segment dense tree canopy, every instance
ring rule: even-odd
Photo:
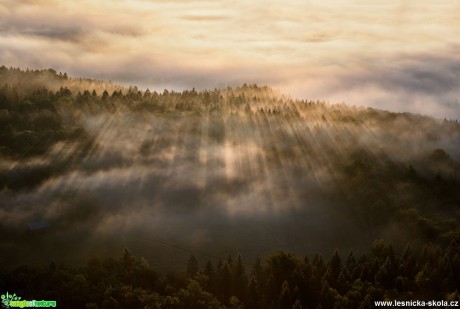
[[[142,258],[136,258],[127,248],[119,258],[90,258],[83,266],[56,265],[52,263],[48,266],[22,266],[0,272],[0,290],[11,290],[25,299],[40,297],[57,300],[60,307],[71,308],[374,308],[374,300],[460,300],[458,291],[460,274],[460,238],[456,238],[445,248],[427,245],[420,254],[408,247],[400,253],[394,251],[391,245],[381,240],[375,242],[368,252],[356,257],[351,252],[345,262],[339,252],[335,252],[321,264],[322,257],[317,254],[311,263],[309,257],[302,258],[282,251],[271,253],[262,264],[259,259],[247,271],[241,255],[234,262],[231,256],[225,261],[219,260],[216,266],[210,261],[201,269],[195,256],[191,255],[184,272],[163,275]]]

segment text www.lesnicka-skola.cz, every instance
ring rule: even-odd
[[[458,307],[460,306],[460,302],[458,301],[435,300],[426,301],[414,300],[395,300],[391,301],[387,300],[385,301],[374,301],[374,305],[377,307]]]

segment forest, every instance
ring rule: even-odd
[[[210,90],[159,91],[141,90],[135,86],[125,87],[108,82],[72,77],[54,70],[24,70],[1,66],[0,71],[0,270],[0,289],[13,291],[26,297],[37,295],[56,300],[67,308],[255,308],[371,308],[375,299],[459,299],[460,257],[460,127],[457,119],[437,119],[426,115],[400,113],[353,105],[294,99],[267,86],[247,85]]]
[[[44,298],[56,300],[58,305],[65,308],[375,308],[374,301],[393,300],[445,301],[459,304],[460,296],[458,289],[460,285],[460,239],[456,239],[443,251],[439,246],[427,245],[420,253],[416,253],[409,246],[397,254],[391,245],[381,240],[376,240],[366,254],[356,255],[351,251],[345,258],[336,251],[326,260],[320,255],[300,257],[281,251],[270,254],[263,262],[258,258],[250,265],[246,264],[241,255],[220,260],[215,264],[208,260],[201,268],[196,257],[192,254],[181,272],[161,274],[143,258],[137,258],[126,248],[119,258],[110,257],[103,259],[92,257],[82,266],[57,265],[53,262],[46,266],[22,266],[1,274],[0,288],[14,290],[18,295],[29,296],[40,295]]]

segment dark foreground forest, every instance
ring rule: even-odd
[[[356,255],[352,252],[342,257],[337,251],[326,259],[319,255],[301,257],[281,251],[271,254],[263,261],[257,258],[253,264],[247,265],[240,255],[213,263],[209,261],[201,267],[195,256],[191,255],[183,271],[164,275],[160,273],[143,258],[136,258],[127,248],[119,258],[90,258],[83,266],[57,265],[51,262],[48,267],[22,266],[1,274],[0,289],[14,291],[25,299],[32,299],[38,295],[44,299],[56,300],[60,308],[375,308],[374,301],[391,300],[447,301],[453,304],[460,302],[460,239],[456,239],[444,250],[436,246],[426,246],[422,252],[414,252],[409,246],[399,253],[383,241],[376,241],[366,254]]]
[[[183,308],[227,306],[253,308],[285,307],[306,308],[367,308],[377,299],[458,299],[460,212],[460,127],[456,119],[436,119],[428,116],[393,112],[342,104],[296,100],[278,93],[267,86],[245,85],[239,87],[200,91],[142,91],[135,87],[122,87],[112,83],[71,77],[53,70],[28,70],[0,67],[0,287],[28,297],[56,298],[67,307],[179,307]],[[136,259],[126,250],[121,259],[112,258],[126,247],[146,259]],[[212,256],[212,264],[205,263]]]

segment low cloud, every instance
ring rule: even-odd
[[[324,70],[318,69],[312,70],[310,75],[306,81],[302,80],[303,72],[297,72],[291,83],[288,78],[279,86],[285,88],[295,97],[304,97],[336,103],[344,102],[348,104],[367,106],[394,111],[401,111],[422,114],[451,119],[460,119],[460,91],[458,87],[460,72],[460,59],[458,55],[459,48],[453,47],[446,49],[440,50],[435,54],[426,54],[420,53],[397,55],[373,61],[364,61],[360,59],[353,59],[345,67],[337,67]]]

